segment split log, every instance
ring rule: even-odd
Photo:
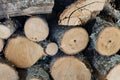
[[[16,37],[12,39],[9,40],[5,49],[5,57],[10,61],[17,67],[22,68],[26,68],[31,66],[37,62],[40,58],[43,58],[41,57],[45,54],[42,47],[39,45],[27,39],[28,38],[17,36],[19,37]]]
[[[75,28],[71,27],[65,27],[56,25],[52,25],[54,26],[51,26],[51,40],[52,40],[56,42],[57,42],[58,45],[63,52],[69,55],[73,55],[78,53],[85,49],[88,43],[89,39],[88,34],[86,30],[80,27],[73,27]]]
[[[99,18],[96,18],[96,22],[94,26],[93,27],[93,32],[90,37],[91,37],[91,41],[92,39],[91,44],[91,48],[92,48],[98,52],[98,53],[102,55],[109,56],[115,54],[119,51],[120,47],[120,32],[119,28],[115,26],[115,25],[105,21]]]
[[[114,55],[109,57],[101,56],[99,55],[95,52],[92,62],[93,65],[95,69],[96,80],[119,80],[120,78],[119,73],[120,75],[120,55]]]
[[[27,75],[25,80],[50,80],[50,78],[48,74],[44,69],[39,66],[41,65],[35,65],[27,69]]]
[[[37,17],[32,17],[28,19],[25,24],[24,29],[25,34],[27,38],[33,41],[34,41],[38,42],[46,39],[49,33],[49,28],[47,23],[43,18]]]
[[[70,56],[64,56],[66,57],[62,57],[56,60],[54,60],[56,61],[52,63],[52,66],[50,70],[51,72],[51,74],[54,80],[91,80],[91,75],[90,71],[82,61],[74,57]]]
[[[7,20],[1,24],[0,25],[0,38],[4,39],[8,39],[15,31],[18,27],[17,25],[17,21],[15,21],[8,19],[10,20]]]
[[[39,43],[41,44],[40,45],[44,48],[44,51],[47,55],[52,56],[56,55],[58,51],[58,46],[55,42],[47,41],[43,41]]]
[[[19,79],[18,72],[11,66],[5,63],[4,63],[2,58],[0,58],[0,80],[18,80]]]
[[[80,25],[84,24],[89,20],[92,18],[94,18],[103,8],[105,4],[106,0],[79,0],[69,6],[68,8],[64,10],[62,14],[60,15],[59,22],[60,25],[71,25],[69,26],[73,25],[72,26],[76,25]],[[97,6],[99,7],[96,7]]]
[[[36,14],[51,13],[52,11],[52,9],[54,5],[54,0],[8,0],[10,1],[6,0],[0,0],[0,18],[6,17],[9,16],[11,17],[16,16],[27,15],[32,14]]]
[[[4,40],[2,39],[0,39],[0,52],[4,51],[3,50],[4,44]]]

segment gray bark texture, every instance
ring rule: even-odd
[[[50,13],[51,13],[52,9],[54,5],[54,0],[0,0],[0,18],[6,17],[19,16],[24,15],[35,14]]]

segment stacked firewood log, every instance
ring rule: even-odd
[[[119,54],[120,46],[120,7],[119,0],[54,0],[7,0],[0,0],[0,80],[120,80],[120,52]]]

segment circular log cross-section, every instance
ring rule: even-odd
[[[120,71],[120,64],[119,64],[115,66],[108,74],[106,78],[108,80],[120,80],[120,75],[119,77]]]
[[[32,78],[32,79],[29,80],[41,80],[43,79]]]
[[[69,30],[64,33],[61,40],[61,44],[60,47],[62,50],[63,51],[67,54],[71,54],[69,55],[75,54],[83,50],[83,48],[84,50],[87,45],[89,40],[88,33],[86,32],[87,31],[82,28],[73,28]]]
[[[96,42],[96,49],[100,54],[105,55],[111,55],[115,54],[119,51],[120,47],[120,30],[116,27],[107,27],[103,29],[98,35]]]
[[[89,70],[85,65],[84,63],[74,57],[64,57],[60,58],[54,62],[51,68],[51,74],[54,80],[91,80],[91,74]]]
[[[56,43],[51,42],[51,43],[48,44],[45,49],[46,54],[50,55],[51,56],[55,55],[58,51],[58,47]]]
[[[0,63],[0,80],[18,80],[19,79],[18,74],[13,68],[6,64],[2,63]]]
[[[32,66],[35,62],[36,64],[36,61],[40,59],[44,54],[43,48],[39,45],[29,40],[24,37],[22,37],[18,36],[18,37],[11,39],[9,41],[5,50],[5,57],[14,64],[18,67],[20,68],[24,68]]]
[[[38,42],[46,39],[49,33],[49,30],[48,25],[46,21],[39,17],[32,17],[28,19],[25,24],[24,29],[26,37],[31,40],[34,41]]]

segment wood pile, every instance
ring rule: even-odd
[[[120,80],[120,75],[119,77],[120,71],[120,7],[119,0],[54,0],[0,0],[0,80]]]

